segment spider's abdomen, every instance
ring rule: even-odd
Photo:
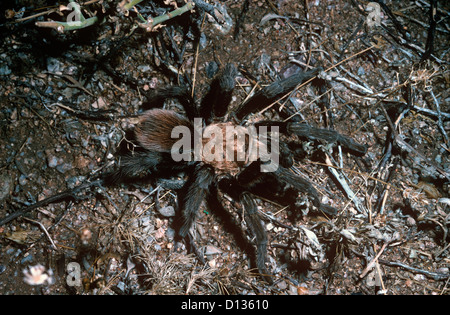
[[[148,150],[160,152],[170,152],[174,144],[178,140],[171,137],[172,131],[175,127],[185,126],[191,129],[193,128],[192,123],[185,117],[173,111],[160,109],[153,109],[147,111],[142,115],[140,120],[135,129],[136,141],[144,148]]]

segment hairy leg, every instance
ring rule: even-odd
[[[307,193],[311,199],[314,206],[319,210],[331,216],[336,215],[337,211],[336,209],[330,206],[322,204],[320,201],[319,195],[317,191],[310,182],[302,177],[295,174],[285,168],[280,166],[274,174],[279,180],[289,184],[299,191]]]
[[[139,151],[137,152],[129,153],[120,157],[117,169],[104,175],[105,183],[109,185],[113,185],[125,181],[138,178],[144,178],[150,176],[154,170],[156,166],[160,164],[162,160],[162,154],[158,152]]]
[[[317,191],[309,181],[302,177],[295,174],[288,169],[280,165],[275,172],[261,173],[260,170],[261,161],[256,161],[251,164],[237,176],[237,181],[249,191],[257,195],[264,197],[270,196],[270,199],[275,199],[276,195],[282,195],[287,192],[286,196],[291,195],[285,190],[287,189],[286,184],[287,184],[296,191],[306,193],[309,197],[316,208],[325,213],[330,215],[334,215],[338,212],[335,208],[322,204]],[[272,183],[269,185],[266,183]]]
[[[164,103],[167,99],[174,99],[178,100],[183,107],[189,120],[193,121],[193,119],[200,116],[198,109],[193,98],[191,94],[191,90],[186,86],[168,86],[163,88],[149,92],[146,95],[147,100],[143,103],[143,109],[162,108]]]
[[[364,155],[367,151],[367,146],[358,143],[350,137],[341,134],[334,130],[314,127],[305,123],[291,122],[284,122],[268,120],[269,121],[260,121],[254,125],[257,129],[261,126],[272,127],[279,127],[279,132],[288,135],[294,134],[301,138],[311,140],[309,141],[321,140],[327,143],[338,144],[342,146],[346,150],[355,155]]]
[[[240,194],[239,200],[245,212],[245,221],[253,236],[254,234],[257,251],[256,264],[260,274],[270,283],[272,282],[268,275],[265,264],[266,260],[267,246],[268,241],[267,236],[264,225],[262,224],[260,216],[259,216],[257,207],[250,193],[244,192]]]
[[[187,235],[195,219],[198,210],[209,193],[214,181],[215,174],[213,168],[207,165],[198,164],[196,167],[185,186],[184,192],[180,192],[182,196],[180,206],[182,218],[182,223],[180,228],[179,235],[183,238]]]
[[[102,177],[107,185],[114,185],[123,182],[132,182],[138,180],[142,180],[155,179],[157,183],[165,187],[172,189],[181,188],[178,186],[182,185],[183,180],[174,179],[190,167],[190,163],[182,162],[175,163],[171,162],[166,162],[171,159],[170,154],[145,150],[122,154],[119,159],[117,167],[114,171],[106,172]]]
[[[291,134],[295,134],[300,137],[304,137],[313,140],[323,140],[329,143],[337,143],[354,155],[364,155],[367,151],[367,147],[358,143],[350,137],[343,135],[333,130],[313,127],[303,123],[287,123],[287,132]]]
[[[243,104],[236,110],[235,115],[239,120],[243,119],[248,115],[259,111],[263,109],[281,97],[288,93],[294,89],[299,85],[315,77],[323,68],[317,68],[307,72],[302,72],[291,76],[285,79],[275,82],[255,93],[248,101]]]
[[[208,91],[201,102],[200,111],[201,117],[205,119],[206,124],[210,124],[215,119],[222,120],[227,112],[229,104],[230,104],[235,84],[235,79],[237,72],[237,70],[234,64],[227,64],[221,72],[215,77],[211,83]]]
[[[256,248],[256,258],[255,262],[258,270],[265,280],[271,283],[271,280],[265,266],[268,240],[266,231],[264,226],[258,213],[258,210],[251,193],[246,190],[246,187],[240,185],[236,178],[229,177],[222,179],[219,183],[219,187],[221,191],[227,194],[235,201],[238,201],[244,212],[244,218],[251,235],[254,237]],[[240,207],[236,203],[235,206]]]

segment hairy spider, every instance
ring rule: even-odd
[[[204,200],[211,211],[223,209],[219,195],[219,191],[234,200],[233,204],[242,207],[247,228],[253,236],[256,247],[256,266],[262,275],[267,274],[265,263],[268,239],[255,202],[255,197],[259,196],[283,203],[295,203],[299,193],[306,193],[316,211],[322,211],[332,215],[336,212],[334,208],[321,203],[317,191],[308,180],[290,171],[295,159],[301,157],[302,145],[300,139],[312,141],[323,141],[336,144],[354,154],[363,155],[366,151],[366,147],[332,130],[317,128],[291,120],[286,122],[264,120],[249,125],[244,118],[264,108],[302,83],[314,77],[320,69],[297,74],[268,86],[255,94],[233,112],[228,112],[228,107],[231,101],[237,70],[233,64],[227,64],[212,81],[208,91],[197,106],[188,87],[173,86],[158,90],[150,95],[148,103],[153,108],[144,112],[134,130],[135,140],[138,148],[131,153],[122,154],[118,169],[108,176],[110,183],[126,179],[146,178],[165,179],[168,186],[178,189],[178,204],[181,221],[178,230],[179,237],[186,238],[195,220],[197,212]],[[184,115],[173,111],[160,108],[166,99],[177,99],[184,108]],[[187,179],[180,185],[170,185],[170,179],[185,173]],[[184,131],[192,137],[181,143],[180,136]],[[287,140],[279,141],[278,134],[285,135]],[[254,153],[266,152],[265,157]],[[229,130],[233,131],[230,138]]]

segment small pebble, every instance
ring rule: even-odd
[[[450,274],[449,268],[447,267],[443,267],[438,269],[437,268],[437,273],[448,274]]]
[[[212,259],[208,261],[208,264],[210,268],[216,268],[216,260],[214,259]]]
[[[406,220],[406,225],[410,227],[414,226],[416,223],[416,221],[414,220],[415,219],[409,216]]]
[[[13,185],[13,180],[9,173],[5,172],[0,174],[0,182],[2,183],[0,186],[0,201],[3,200],[8,197],[11,192]]]
[[[424,281],[426,279],[424,275],[420,274],[416,274],[414,277],[414,280],[419,281]]]
[[[56,166],[56,168],[59,172],[63,174],[68,171],[72,169],[73,168],[72,164],[68,163],[62,163],[64,164],[60,164]]]
[[[173,206],[167,206],[159,209],[159,213],[165,217],[171,217],[175,216],[175,211]]]
[[[6,76],[12,73],[11,69],[6,65],[0,65],[0,76]]]
[[[31,263],[33,260],[33,256],[30,254],[21,259],[20,263],[23,264]]]
[[[169,240],[173,240],[175,238],[175,234],[176,234],[174,229],[170,228],[169,227],[166,231],[166,235]]]
[[[50,57],[47,60],[47,70],[52,73],[62,72],[63,64],[58,60],[54,58]]]
[[[19,184],[23,186],[24,185],[26,185],[27,181],[27,176],[22,174],[21,176],[20,174],[19,180]]]
[[[59,163],[59,159],[55,156],[50,156],[48,159],[48,165],[51,169],[52,168],[56,167]]]
[[[218,248],[212,245],[207,245],[205,251],[205,255],[210,255],[219,254],[223,252]]]
[[[119,281],[117,285],[117,288],[121,290],[123,293],[125,290],[125,283],[121,281]]]

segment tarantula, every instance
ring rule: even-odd
[[[297,74],[268,86],[255,94],[233,112],[228,112],[228,107],[231,101],[237,70],[233,64],[227,64],[212,81],[206,94],[197,106],[188,87],[170,86],[156,91],[149,95],[148,103],[153,108],[144,112],[134,130],[135,141],[138,148],[127,154],[122,155],[118,169],[107,176],[112,183],[125,179],[145,178],[166,179],[170,184],[170,179],[185,173],[187,179],[180,186],[174,185],[170,188],[178,188],[178,204],[181,221],[177,232],[181,238],[186,238],[203,201],[213,211],[223,207],[220,201],[219,191],[229,196],[239,206],[243,208],[245,221],[249,230],[253,234],[256,247],[256,265],[261,275],[267,275],[265,263],[268,238],[256,206],[255,197],[259,196],[285,203],[289,200],[294,203],[300,192],[307,194],[316,210],[333,215],[337,211],[333,207],[322,204],[317,191],[308,180],[293,173],[289,169],[301,154],[301,143],[298,139],[306,139],[310,141],[322,141],[334,143],[354,154],[363,155],[366,151],[366,147],[332,130],[316,128],[300,122],[260,121],[248,125],[244,119],[250,114],[259,111],[283,95],[292,90],[299,84],[314,77],[321,69]],[[184,115],[173,111],[160,108],[166,99],[177,99],[184,108]],[[274,161],[258,155],[251,157],[251,150],[263,151],[271,147],[270,157],[278,157],[277,165],[273,168]],[[186,131],[193,138],[179,146],[180,133],[173,130]],[[280,133],[297,139],[288,142],[275,141]],[[241,131],[241,142],[237,141],[236,132],[231,138],[226,132],[231,129]],[[252,128],[270,130],[265,134],[252,132]],[[211,150],[195,152],[195,148],[200,145]],[[209,137],[204,137],[207,130],[213,130]]]

